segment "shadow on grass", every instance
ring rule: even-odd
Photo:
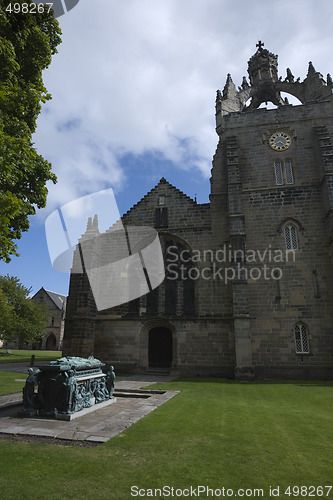
[[[293,385],[305,387],[324,387],[333,388],[333,380],[318,380],[280,379],[252,380],[254,381],[241,381],[233,379],[222,378],[218,378],[192,377],[187,378],[185,377],[180,377],[165,383],[171,384],[180,382],[185,383],[191,382],[192,383],[207,383],[211,384],[214,383],[230,385],[247,385],[251,386],[256,385]]]

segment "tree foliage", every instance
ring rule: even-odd
[[[36,128],[36,123],[42,104],[51,98],[43,83],[42,71],[50,65],[52,57],[57,51],[61,33],[58,23],[54,18],[53,11],[35,14],[7,12],[6,8],[11,2],[7,0],[0,0],[0,259],[10,262],[10,255],[17,255],[17,246],[13,240],[19,239],[24,231],[29,229],[29,215],[33,215],[36,209],[46,206],[47,190],[46,181],[56,182],[56,177],[51,171],[51,164],[36,152],[32,140],[32,135]],[[16,3],[33,3],[16,0]]]
[[[20,344],[27,342],[32,342],[40,339],[42,335],[42,331],[47,325],[47,311],[45,306],[36,302],[29,297],[31,290],[22,285],[17,277],[12,277],[8,276],[0,276],[0,338],[4,340],[18,340]]]

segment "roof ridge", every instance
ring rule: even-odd
[[[61,293],[52,291],[50,290],[48,290],[43,287],[42,288],[46,291],[44,292],[54,293],[56,295],[63,297],[67,297],[67,296]]]

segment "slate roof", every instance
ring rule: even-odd
[[[61,294],[54,292],[46,290],[42,287],[41,290],[43,290],[49,297],[60,310],[63,309],[64,304],[66,303],[67,297]],[[38,291],[35,295],[37,295]]]

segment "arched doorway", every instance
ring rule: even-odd
[[[148,349],[148,356],[149,368],[170,368],[172,363],[172,333],[170,329],[165,327],[155,327],[149,330]]]
[[[47,337],[46,346],[46,350],[55,350],[56,348],[56,338],[54,334],[50,334],[48,338]]]

